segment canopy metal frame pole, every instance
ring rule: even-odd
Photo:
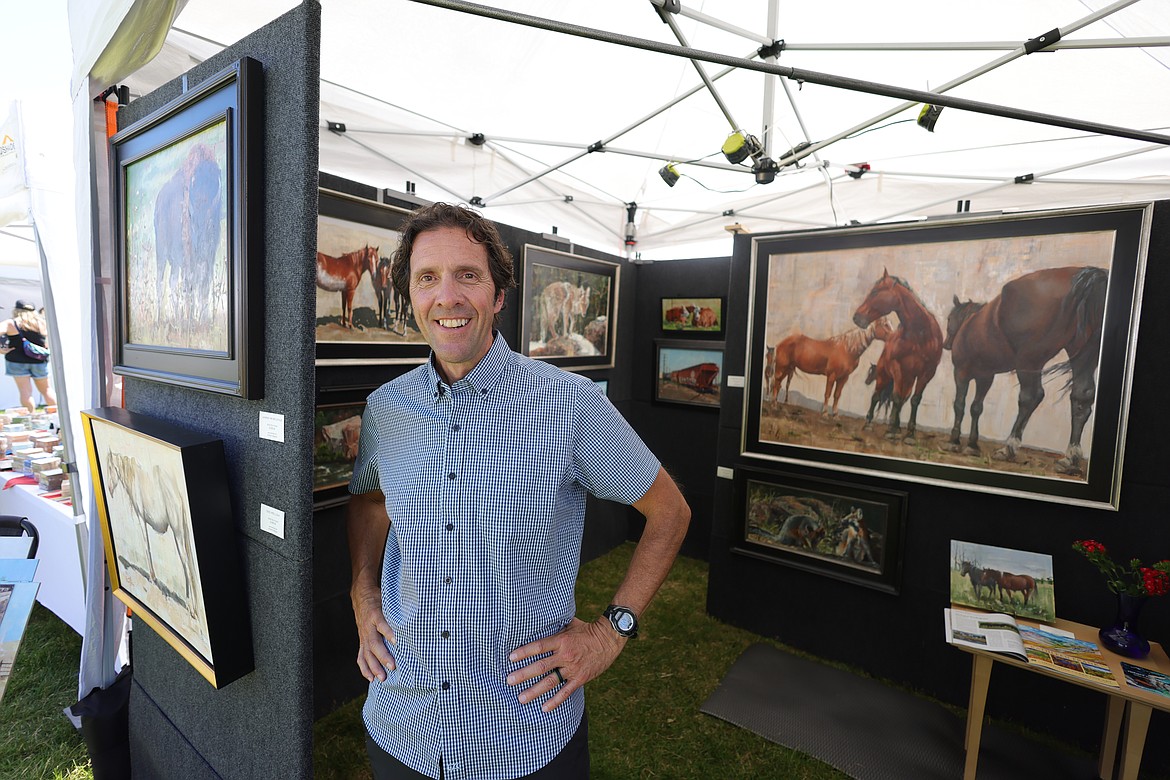
[[[732,131],[738,131],[742,129],[741,125],[737,122],[702,65],[698,60],[690,59],[691,63],[713,99],[731,126]],[[658,13],[664,23],[669,27],[681,46],[689,48],[686,37],[675,21],[672,14],[659,9]]]
[[[613,33],[484,6],[459,0],[410,0],[415,2],[584,38],[675,56],[777,75],[798,81],[927,104],[1035,123],[1137,140],[1170,145],[1170,136],[1123,127],[955,97],[941,93],[900,87],[870,81],[742,59],[720,54]],[[1138,0],[1124,0],[1092,15],[1098,18]],[[805,150],[796,159],[812,152]]]
[[[655,110],[591,146],[598,151],[606,151],[606,144],[647,122],[703,89],[705,85],[699,84]],[[570,159],[549,167],[525,181],[514,185],[480,200],[484,203],[488,203],[517,188],[563,167],[573,161],[579,159],[584,155],[576,155]],[[737,70],[736,66],[729,66],[712,77],[712,81],[716,81]],[[624,200],[621,205],[624,209]]]

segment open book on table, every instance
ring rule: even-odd
[[[1022,662],[1040,666],[1077,677],[1091,679],[1100,684],[1119,688],[1119,683],[1105,661],[1097,645],[1091,642],[1078,639],[1070,632],[1050,626],[1041,627],[1018,622],[1016,618],[1008,614],[976,612],[949,608],[945,611],[946,639],[951,644],[1005,655]]]

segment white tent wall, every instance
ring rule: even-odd
[[[732,171],[718,149],[733,127],[710,92],[702,88],[661,114],[656,111],[702,84],[691,62],[683,58],[570,36],[405,0],[348,0],[323,4],[321,169],[381,188],[403,191],[413,181],[418,196],[430,200],[482,201],[487,216],[530,230],[561,233],[577,243],[623,253],[628,202],[636,203],[637,251],[647,260],[731,254],[725,226],[738,222],[754,233],[954,213],[956,201],[969,199],[972,212],[1155,199],[1170,194],[1169,153],[1164,146],[946,108],[932,134],[914,124],[920,105],[863,93],[736,70],[714,82],[720,100],[737,125],[769,145],[772,159],[801,143],[853,133],[782,169],[774,183],[756,185],[746,166]],[[1152,39],[1170,33],[1170,5],[1160,0],[1036,0],[1024,4],[998,0],[937,13],[936,3],[904,0],[895,8],[850,0],[811,5],[778,1],[774,35],[786,44],[776,64],[917,90],[944,89],[950,96],[1122,127],[1154,130],[1170,126],[1162,94],[1170,85],[1170,53]],[[144,92],[294,4],[286,0],[259,0],[244,7],[221,0],[192,0],[177,20],[161,56],[126,80],[135,93]],[[696,49],[745,58],[767,40],[769,2],[685,4],[675,20],[684,40]],[[667,44],[680,43],[649,2],[560,3],[553,0],[507,0],[492,7]],[[1066,31],[1055,51],[1023,55],[1024,42],[1058,27]],[[666,163],[703,159],[706,164],[676,165],[683,179],[669,188],[657,173]],[[846,166],[864,161],[872,169],[858,180],[844,175]],[[775,109],[765,110],[765,83],[773,80]],[[1150,43],[1144,48],[1122,46],[1137,37]],[[329,132],[328,121],[346,125],[345,133]],[[467,140],[477,132],[487,136],[482,146]],[[714,79],[721,65],[701,65]],[[1016,177],[1030,175],[1032,184],[1014,184]],[[586,151],[601,140],[606,151]]]

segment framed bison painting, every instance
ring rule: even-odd
[[[655,343],[656,357],[653,398],[655,402],[681,404],[720,409],[723,375],[724,343],[680,340],[656,339]]]
[[[259,171],[261,160],[261,64],[245,57],[188,92],[114,135],[110,142],[115,246],[115,293],[116,327],[114,370],[117,374],[253,399],[263,397],[263,205]]]
[[[1103,508],[1117,509],[1133,361],[1152,208],[1149,204],[1016,215],[976,216],[935,223],[821,231],[753,239],[749,352],[746,370],[743,453],[754,457],[890,476],[940,485]]]
[[[253,670],[250,626],[235,522],[231,506],[223,443],[160,420],[110,406],[81,412],[108,570],[114,595],[132,609],[134,616],[155,631],[217,689]]]
[[[892,593],[898,593],[907,494],[833,481],[737,466],[734,477],[736,509],[735,517],[739,518],[741,534],[733,548],[735,552]]]
[[[390,279],[392,258],[399,242],[399,229],[408,214],[406,210],[321,188],[318,194],[318,231],[315,258],[316,299],[315,333],[317,365],[422,363],[431,352],[415,322],[408,298],[396,294]]]
[[[520,352],[573,371],[614,367],[615,337],[620,269],[617,264],[525,244],[523,248],[523,269]]]

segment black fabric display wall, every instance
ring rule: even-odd
[[[312,546],[312,415],[314,376],[313,312],[314,280],[311,248],[315,242],[314,200],[304,195],[316,191],[318,116],[304,106],[317,106],[319,82],[320,7],[307,2],[196,67],[185,76],[189,88],[246,55],[263,63],[264,116],[251,118],[264,128],[263,178],[247,184],[263,191],[262,209],[250,229],[263,229],[265,256],[249,260],[264,263],[264,327],[252,346],[265,354],[263,398],[253,401],[135,379],[125,379],[126,408],[224,439],[230,478],[230,490],[247,590],[238,596],[248,601],[256,670],[219,690],[214,689],[173,649],[140,620],[133,629],[133,684],[129,709],[132,769],[135,778],[306,778],[312,776],[312,636],[311,632]],[[125,127],[182,93],[182,80],[176,80],[122,108],[118,120]],[[284,415],[284,443],[258,438],[259,412]],[[283,539],[260,529],[261,503],[285,512]]]
[[[1113,618],[1116,603],[1099,573],[1070,547],[1075,539],[1099,538],[1122,560],[1138,556],[1148,563],[1170,555],[1170,542],[1163,520],[1170,493],[1168,480],[1170,419],[1160,411],[1170,373],[1164,338],[1170,327],[1170,310],[1160,298],[1170,286],[1170,201],[1156,204],[1148,255],[1124,459],[1120,510],[1116,512],[849,474],[849,483],[908,492],[908,514],[900,595],[887,594],[731,552],[741,518],[733,516],[732,480],[716,480],[714,525],[711,539],[708,608],[713,616],[828,659],[852,664],[871,674],[965,707],[970,683],[970,657],[943,642],[942,614],[949,601],[949,560],[951,539],[1052,554],[1056,584],[1056,610],[1059,617],[1100,627]],[[987,713],[1096,751],[1105,715],[1103,697],[1060,682],[998,664],[991,682]],[[728,343],[725,358],[728,373],[744,373],[751,236],[737,236],[732,261]],[[781,467],[786,472],[840,479],[840,473],[744,458],[740,454],[743,392],[725,390],[719,433],[719,466]],[[1170,766],[1170,745],[1155,736],[1166,732],[1167,713],[1154,712],[1143,768],[1164,771]],[[1163,597],[1147,603],[1141,625],[1149,639],[1170,643],[1170,601]]]
[[[653,401],[657,368],[656,339],[685,341],[699,346],[729,338],[727,330],[723,336],[662,330],[662,298],[724,298],[723,314],[726,318],[730,257],[667,261],[637,266],[638,290],[635,301],[636,334],[630,364],[633,368],[631,422],[683,490],[692,511],[692,520],[680,554],[706,560],[709,552],[716,467],[716,443],[720,416],[719,410]],[[631,509],[631,539],[639,538],[643,524],[640,514]],[[725,373],[717,378],[722,393],[727,393]]]

